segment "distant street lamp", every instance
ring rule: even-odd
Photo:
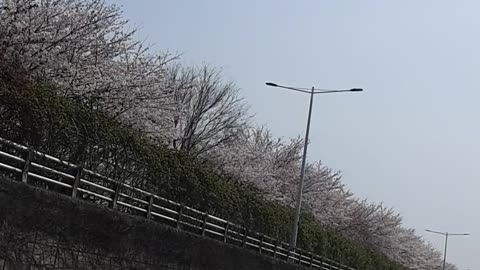
[[[304,147],[302,161],[300,176],[300,180],[297,189],[296,208],[292,232],[291,236],[290,245],[294,247],[296,246],[298,231],[300,217],[302,198],[303,192],[304,176],[305,172],[307,151],[309,136],[311,117],[313,103],[313,99],[314,95],[319,94],[335,93],[352,92],[360,92],[364,89],[356,88],[341,90],[321,89],[309,88],[305,88],[291,87],[279,85],[271,82],[267,82],[266,85],[268,86],[282,88],[300,92],[310,94],[310,100],[306,131],[304,142]]]
[[[428,229],[425,231],[432,233],[439,234],[445,236],[445,240],[444,253],[443,265],[442,270],[445,270],[446,262],[447,249],[448,239],[449,236],[467,236],[471,234],[465,233],[457,233],[441,232],[429,230]]]

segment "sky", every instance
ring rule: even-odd
[[[414,229],[442,251],[444,238],[426,233],[425,229],[473,234],[471,236],[449,238],[448,259],[462,269],[480,269],[478,241],[480,237],[479,181],[480,123],[475,120],[480,114],[480,34],[480,2],[472,0],[404,0],[400,1],[368,0],[261,0],[208,0],[196,1],[174,0],[116,0],[123,8],[125,16],[139,29],[139,37],[148,41],[155,50],[182,54],[182,62],[188,64],[207,64],[223,69],[225,78],[234,80],[248,103],[258,125],[266,125],[278,137],[304,136],[309,95],[264,86],[269,81],[291,86],[340,89],[358,87],[364,88],[365,92],[321,95],[315,97],[308,157],[309,161],[322,160],[326,166],[343,171],[343,180],[357,196],[392,207],[404,217],[404,225]]]

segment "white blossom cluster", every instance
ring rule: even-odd
[[[219,71],[208,66],[196,67],[186,67],[178,64],[176,58],[167,53],[156,53],[134,38],[135,30],[130,29],[119,8],[99,0],[0,0],[0,61],[9,61],[20,65],[35,77],[44,78],[58,86],[58,92],[67,98],[78,99],[95,109],[104,111],[160,142],[176,148],[214,159],[222,164],[222,169],[244,183],[255,184],[266,198],[288,206],[293,206],[300,167],[300,160],[303,141],[298,138],[289,140],[277,139],[265,128],[253,128],[249,126],[247,109],[234,84],[223,80]],[[327,168],[320,162],[307,164],[304,194],[305,210],[310,212],[326,227],[373,248],[411,269],[439,269],[442,255],[412,230],[403,227],[401,217],[392,210],[382,205],[356,199],[341,182],[341,173]],[[457,269],[452,264],[448,269]]]
[[[341,173],[326,167],[320,162],[307,164],[305,179],[303,209],[313,214],[324,227],[340,232],[349,238],[355,240],[384,254],[394,261],[399,263],[410,269],[420,270],[431,269],[441,269],[442,259],[441,253],[420,237],[415,235],[415,231],[402,226],[402,218],[391,209],[386,207],[382,204],[372,203],[354,198],[353,193],[347,190],[341,180]],[[299,179],[303,141],[299,139],[284,140],[276,138],[265,128],[253,128],[245,131],[242,139],[233,144],[216,149],[215,153],[222,162],[224,169],[241,181],[252,184],[261,190],[266,198],[288,206],[294,206],[294,198]],[[453,265],[449,264],[446,269],[458,269]]]

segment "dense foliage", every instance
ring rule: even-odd
[[[207,66],[197,67],[182,66],[174,56],[167,53],[155,53],[137,40],[117,7],[100,0],[0,0],[0,135],[64,158],[120,180],[147,187],[165,196],[223,217],[286,241],[290,225],[292,204],[299,173],[299,160],[303,141],[299,139],[284,140],[275,138],[266,128],[252,128],[248,111],[234,83],[224,80],[218,70]],[[308,164],[306,178],[304,215],[299,239],[302,246],[362,269],[399,269],[392,261],[410,269],[437,269],[441,264],[440,253],[409,229],[403,227],[400,216],[386,206],[356,199],[343,185],[340,173],[324,166],[320,161]]]

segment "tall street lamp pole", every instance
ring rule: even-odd
[[[294,247],[296,246],[297,240],[298,231],[301,209],[303,190],[306,161],[311,119],[314,95],[319,94],[335,93],[352,92],[360,92],[364,89],[356,88],[342,90],[320,89],[316,89],[313,86],[311,89],[307,88],[290,87],[276,84],[271,82],[267,82],[266,85],[268,86],[281,88],[310,94],[309,112],[308,113],[307,124],[304,142],[304,146],[303,153],[300,176],[300,180],[297,187],[296,205],[295,212],[294,220],[291,237],[290,245]]]
[[[447,251],[448,237],[451,236],[467,236],[471,234],[465,233],[458,233],[440,232],[426,229],[428,230],[425,231],[432,233],[439,234],[445,236],[444,253],[443,265],[442,270],[445,270],[446,262]]]

